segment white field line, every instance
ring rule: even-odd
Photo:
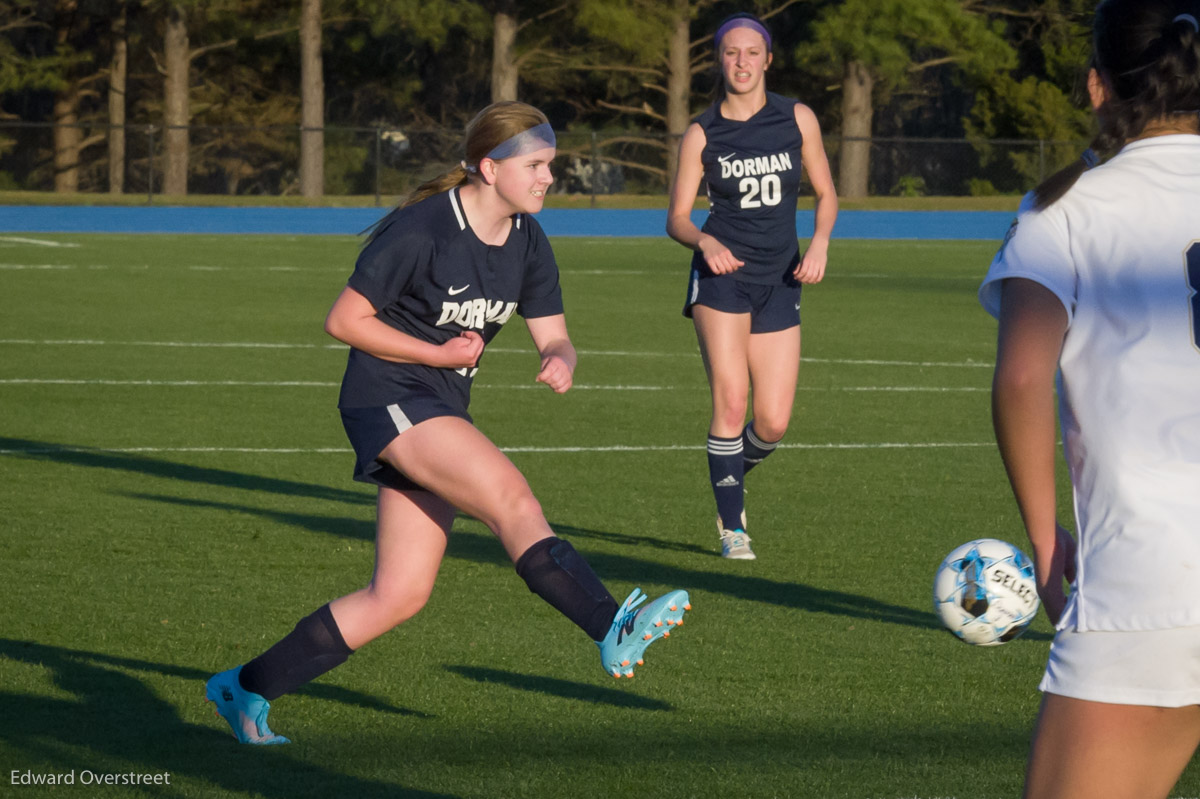
[[[63,447],[0,448],[0,455],[41,455],[67,453],[88,454],[188,454],[192,453],[285,454],[346,454],[353,451],[348,447],[281,448],[229,447],[130,447],[108,448],[63,446]],[[864,442],[850,443],[779,444],[780,449],[843,451],[852,450],[908,450],[995,447],[994,442]],[[667,452],[693,452],[706,450],[706,445],[629,445],[551,447],[543,446],[521,446],[499,447],[505,453],[546,454]]]
[[[1,385],[80,385],[113,386],[165,387],[236,386],[261,387],[335,387],[341,384],[337,382],[321,381],[239,381],[235,380],[215,381],[191,380],[129,380],[107,379],[51,379],[29,378],[0,379]]]
[[[993,369],[994,363],[970,360],[959,362],[905,361],[862,359],[833,359],[802,357],[802,363],[821,363],[851,365],[918,367],[978,368]]]
[[[2,263],[0,269],[15,270],[44,270],[48,269],[67,270],[82,269],[122,271],[156,269],[182,269],[198,272],[221,272],[232,271],[244,273],[251,271],[286,272],[347,272],[347,267],[343,265],[315,266],[281,265],[283,266],[203,264],[181,266],[160,264],[94,264],[90,265],[68,264],[51,265],[47,264]],[[826,279],[869,280],[899,280],[910,279],[952,281],[980,281],[977,275],[892,275],[881,273],[831,273],[826,275]],[[663,270],[599,269],[559,269],[562,276],[644,276],[649,275],[670,278],[678,277],[675,273]],[[79,247],[79,244],[67,243],[39,242],[0,237],[0,242],[20,242],[59,247]]]
[[[197,272],[225,272],[229,271],[243,273],[251,271],[284,272],[339,272],[348,273],[347,267],[343,265],[317,266],[271,265],[259,266],[208,264],[185,265],[181,267],[173,265],[168,266],[160,264],[121,264],[117,265],[101,264],[84,265],[80,264],[48,264],[0,263],[0,270],[74,270],[78,269],[128,271],[134,270],[142,271],[154,268],[181,269]],[[649,270],[559,269],[562,276],[638,276],[660,274]],[[44,242],[48,246],[80,246],[76,244],[53,245]],[[0,236],[0,242],[7,240]]]
[[[316,388],[339,387],[341,382],[325,381],[250,381],[228,380],[209,381],[199,380],[140,380],[52,378],[0,378],[0,385],[76,385],[162,387],[201,387],[206,386],[229,387],[256,387],[287,388],[291,387]],[[676,388],[671,386],[600,385],[576,384],[571,390],[663,391]],[[514,390],[545,390],[539,383],[511,385],[475,384],[476,388]]]
[[[169,387],[207,387],[322,388],[338,387],[340,382],[324,381],[175,380],[138,380],[62,378],[0,378],[0,385],[73,385],[96,386]],[[960,392],[989,392],[989,387],[890,386],[860,386],[826,387],[798,386],[798,391],[821,392],[931,392],[937,393]],[[677,386],[617,385],[575,384],[571,390],[640,391],[700,390],[700,387]],[[542,384],[532,383],[526,384],[475,384],[474,388],[494,390],[544,390]]]
[[[79,243],[62,242],[11,236],[0,236],[0,242],[7,242],[21,244],[30,244],[39,246],[71,248],[77,248],[81,246]]]
[[[108,270],[113,267],[103,264],[72,265],[50,264],[22,264],[0,263],[0,271],[40,270],[45,271],[66,271],[80,269],[93,271],[102,270]],[[124,265],[120,268],[126,271],[147,271],[150,267],[143,265]]]
[[[124,346],[178,348],[228,348],[301,349],[335,349],[345,351],[347,346],[339,344],[272,343],[266,342],[189,342],[167,341],[112,341],[88,339],[0,339],[0,345],[55,346]]]
[[[83,339],[14,339],[0,339],[0,345],[27,346],[125,346],[175,348],[322,349],[344,351],[348,348],[342,344],[332,344],[251,342],[192,342],[170,341],[118,341]],[[990,362],[970,360],[957,362],[911,361],[872,359],[840,359],[804,357],[803,363],[906,367],[993,368],[994,364]],[[577,354],[598,357],[637,357],[660,358],[697,357],[697,351],[678,353],[648,351],[596,350],[580,349]],[[487,347],[486,352],[490,354],[513,354],[535,356],[533,349],[496,347]]]
[[[654,275],[665,275],[668,273],[645,270],[626,270],[622,269],[612,270],[599,269],[583,270],[578,270],[560,269],[560,274],[568,276],[576,275],[591,276],[609,276],[613,275],[620,276],[626,275],[635,276],[645,275],[649,274]]]

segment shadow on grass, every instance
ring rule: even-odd
[[[137,454],[11,438],[0,437],[0,454],[24,459],[46,461],[68,465],[121,471],[220,487],[265,492],[287,496],[300,496],[358,505],[374,505],[374,499],[371,495],[315,484],[267,477],[222,469],[202,467],[145,457]]]
[[[445,665],[445,670],[482,683],[504,685],[515,689],[621,708],[656,711],[667,711],[675,709],[668,702],[634,695],[621,691],[553,678],[521,674],[488,668],[459,665]]]
[[[785,582],[740,574],[701,570],[620,554],[584,553],[587,560],[612,590],[617,582],[639,585],[655,584],[722,594],[734,598],[815,612],[932,630],[943,629],[932,613],[883,602],[863,595],[818,588],[796,582]],[[214,508],[255,515],[311,531],[370,541],[374,525],[344,518],[285,512],[226,503],[149,495],[134,495],[139,499],[195,507]],[[446,557],[511,568],[511,563],[494,536],[456,528],[450,537]],[[553,528],[571,538],[604,538],[605,533],[551,523]],[[1028,632],[1022,640],[1050,640],[1045,634]]]
[[[606,580],[668,585],[723,594],[731,597],[804,610],[929,629],[941,629],[932,613],[883,602],[866,596],[740,574],[698,570],[626,555],[590,554],[589,561]],[[362,506],[372,502],[367,495],[326,486],[177,463],[123,453],[84,448],[76,448],[22,439],[0,437],[0,450],[17,457],[95,468],[111,469],[190,482],[289,496],[302,496]],[[302,529],[358,540],[373,540],[374,521],[287,512],[235,504],[156,495],[128,495],[133,498],[193,507],[203,507],[250,514]],[[653,538],[551,523],[553,528],[568,538],[596,540],[634,550],[644,547],[697,555],[709,554],[707,548]],[[506,555],[492,536],[459,529],[451,537],[447,556],[496,565],[510,565]],[[1030,631],[1023,640],[1050,640],[1050,635]]]
[[[205,786],[282,799],[298,796],[443,797],[448,796],[334,772],[305,761],[300,746],[256,747],[237,745],[223,726],[195,724],[181,717],[176,707],[159,697],[147,684],[125,672],[137,671],[196,680],[197,706],[202,706],[203,681],[210,675],[202,670],[24,641],[0,638],[0,656],[46,670],[56,688],[72,696],[67,699],[0,690],[0,739],[6,741],[11,758],[21,752],[44,769],[48,762],[56,773],[91,771],[97,773],[169,773],[172,780],[192,780],[193,788]],[[313,685],[306,693],[388,712],[421,715],[348,691]]]
[[[375,523],[373,511],[370,518],[365,517],[360,519],[338,516],[322,516],[249,506],[235,503],[138,493],[123,493],[119,495],[134,500],[155,502],[189,508],[224,511],[249,515],[298,529],[303,529],[358,541],[373,541],[375,537]],[[501,560],[507,564],[508,560],[500,551]]]
[[[83,467],[121,471],[200,484],[288,496],[296,496],[373,507],[373,495],[316,484],[267,477],[224,469],[202,467],[142,456],[137,454],[0,436],[0,455]],[[623,546],[636,547],[644,546],[662,550],[703,554],[710,551],[701,546],[644,536],[555,525],[555,529],[570,535],[591,538]],[[181,499],[130,495],[140,498],[258,513],[255,509],[231,504],[196,502]],[[360,522],[353,521],[336,534],[372,540],[374,535],[373,521],[363,533]],[[307,528],[304,516],[262,512],[281,522]]]

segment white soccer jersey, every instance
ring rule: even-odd
[[[1088,630],[1145,630],[1200,625],[1200,135],[1170,135],[1132,142],[1107,163],[1084,174],[1062,199],[1040,212],[1024,210],[988,272],[978,296],[990,314],[999,315],[1001,280],[1012,277],[1028,278],[1050,289],[1067,309],[1069,324],[1059,365],[1059,409],[1065,453],[1073,486],[1079,546],[1078,579],[1060,627]]]

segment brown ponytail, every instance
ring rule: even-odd
[[[1077,181],[1083,173],[1099,164],[1101,159],[1100,153],[1105,153],[1113,149],[1111,138],[1104,133],[1096,137],[1080,157],[1046,179],[1034,189],[1034,210],[1042,210],[1060,199]]]

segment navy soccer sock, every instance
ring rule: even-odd
[[[353,651],[346,644],[331,613],[330,606],[326,604],[311,614],[301,619],[290,633],[265,652],[244,665],[239,675],[239,682],[242,688],[271,700],[288,693],[345,662]]]
[[[515,563],[516,572],[527,584],[531,590],[577,625],[595,641],[602,641],[607,634],[618,608],[617,603],[588,564],[569,542],[553,536],[536,542]]]
[[[752,419],[744,429],[742,436],[743,452],[744,474],[748,474],[752,469],[768,457],[778,447],[779,441],[771,442],[766,442],[760,439],[755,433]]]
[[[707,444],[707,456],[712,487],[723,528],[729,530],[742,529],[741,516],[744,507],[743,484],[744,471],[742,438],[721,438],[710,434]]]

